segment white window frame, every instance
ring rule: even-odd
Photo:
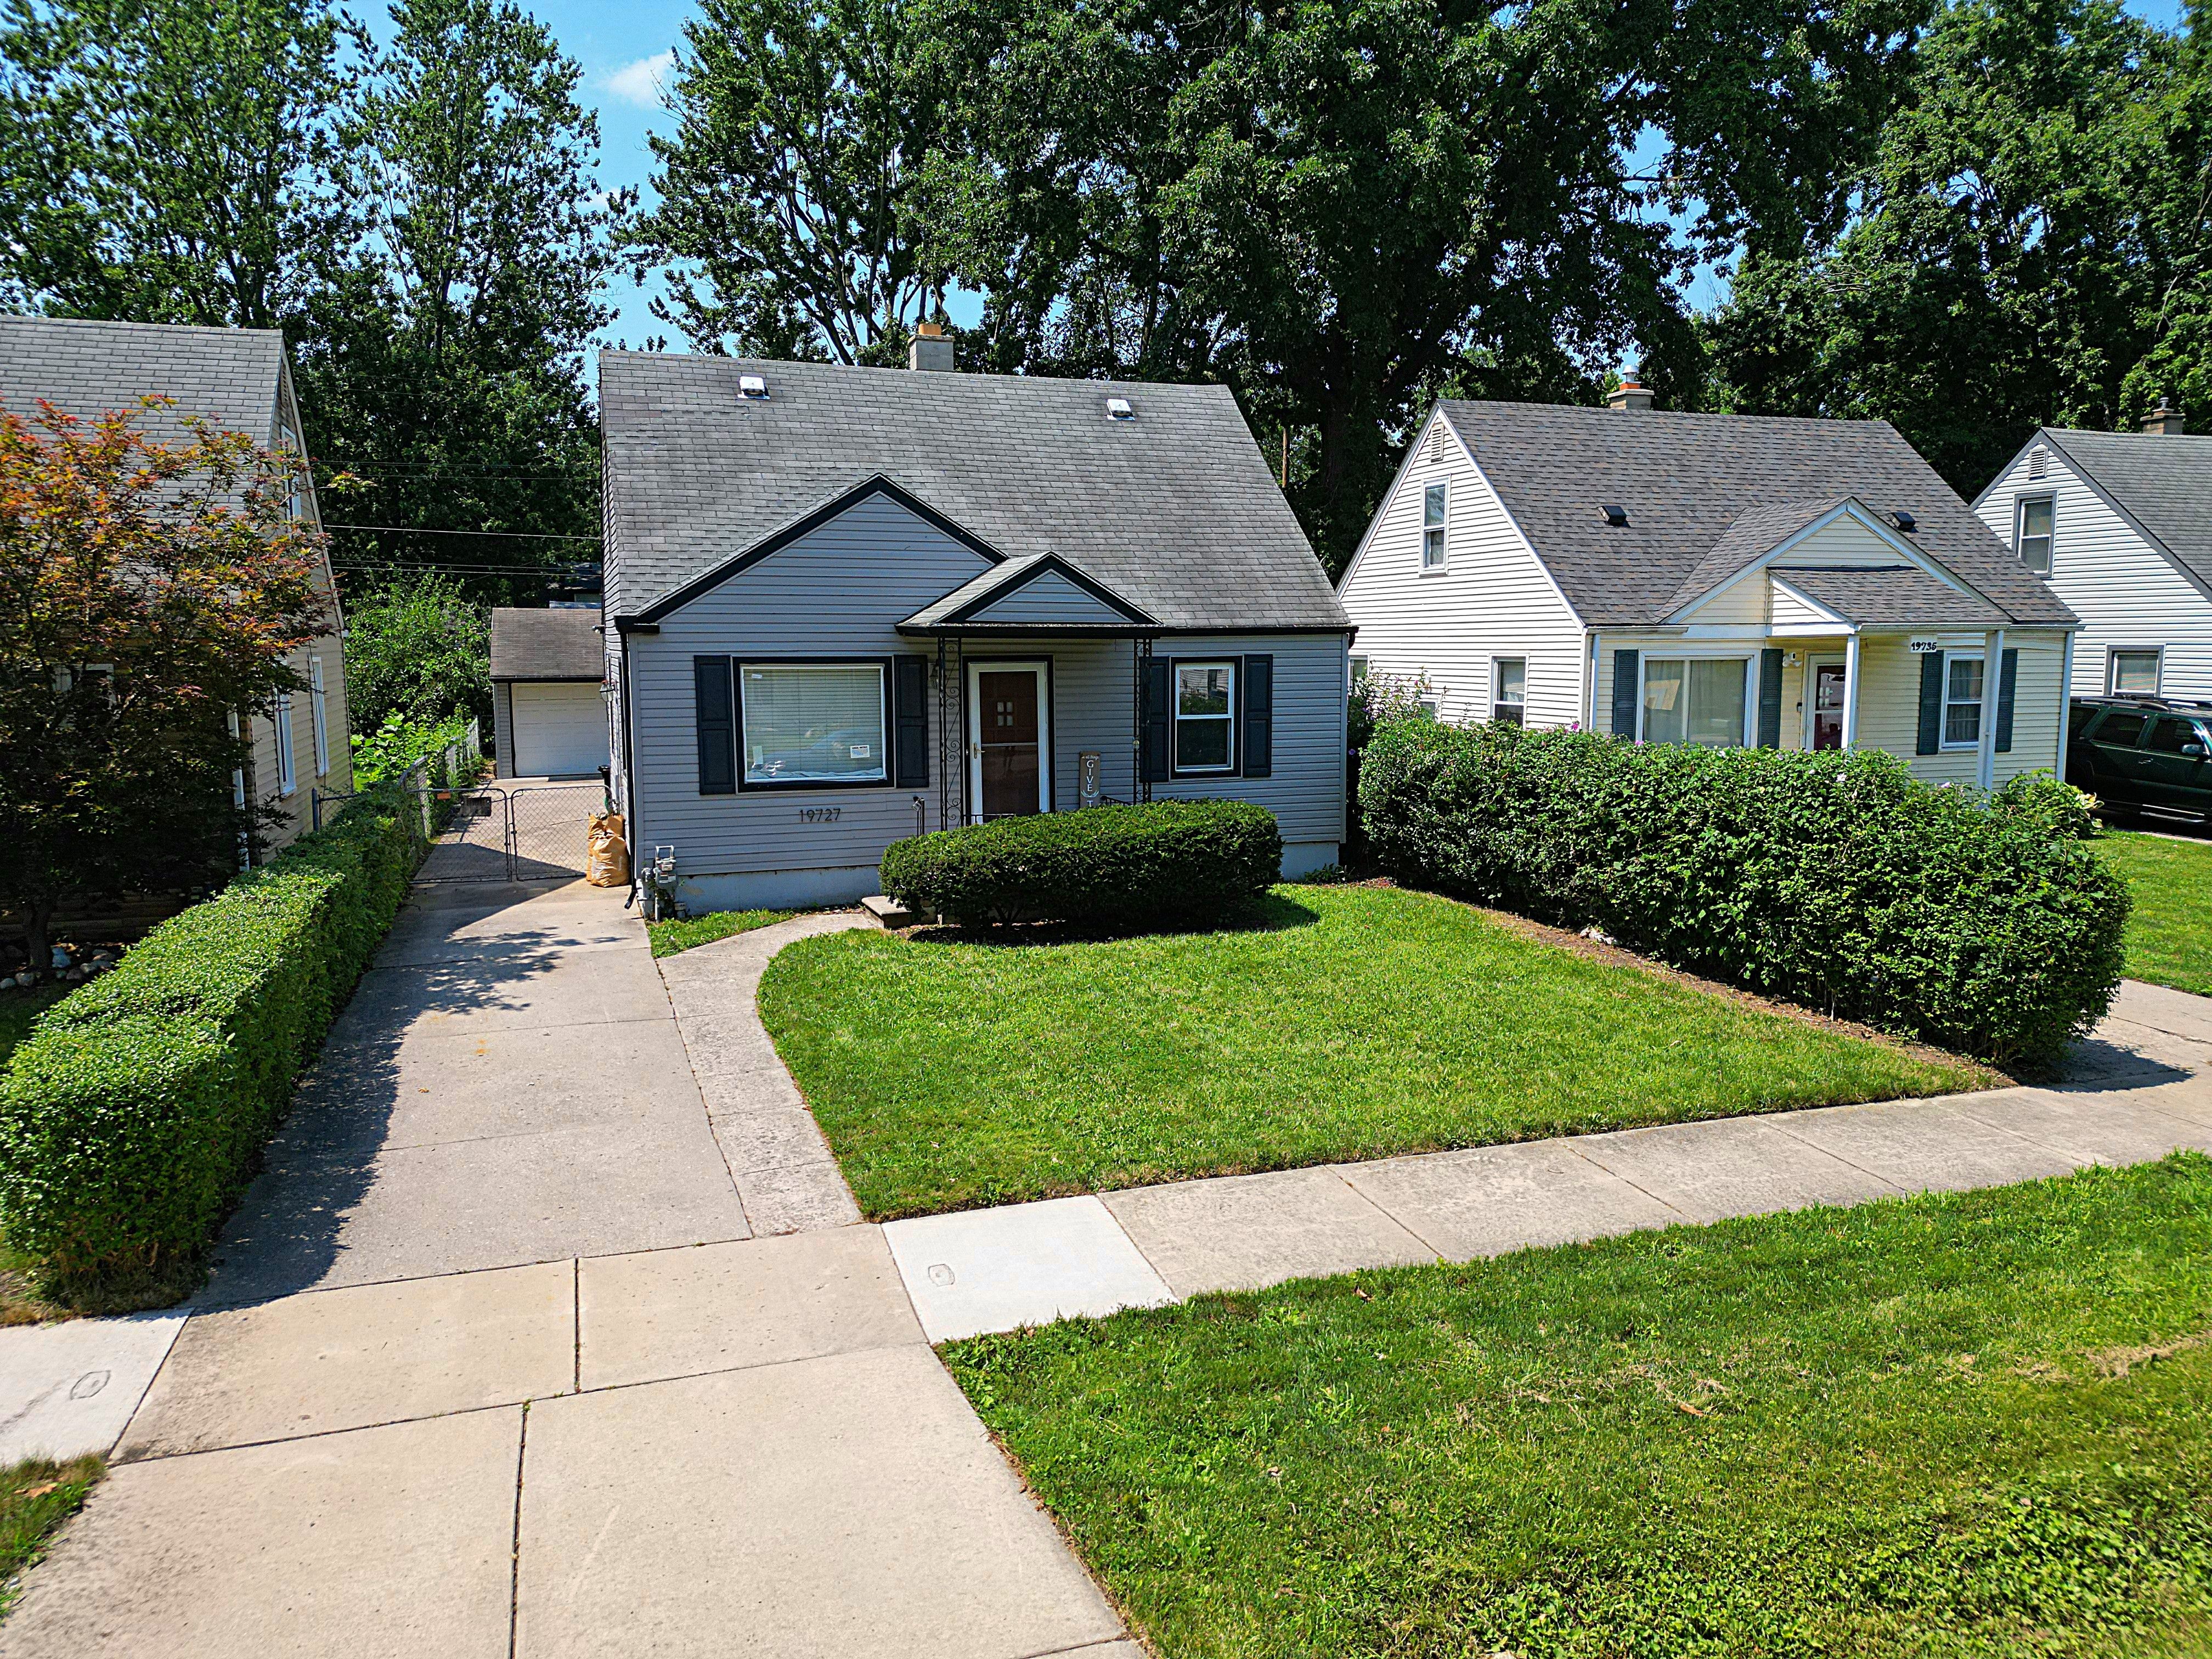
[[[2105,680],[2105,690],[2107,695],[2145,696],[2160,696],[2163,682],[2163,645],[2153,646],[2122,646],[2108,647]],[[2149,693],[2135,692],[2121,693],[2118,686],[2118,659],[2122,655],[2154,657],[2155,663],[2154,688]]]
[[[1757,689],[1752,678],[1758,659],[1755,655],[1741,656],[1732,651],[1707,651],[1677,649],[1656,651],[1645,649],[1639,652],[1638,699],[1638,742],[1649,742],[1647,726],[1650,669],[1654,659],[1674,661],[1716,660],[1739,661],[1742,665],[1745,686],[1743,725],[1737,744],[1729,746],[1753,747],[1756,740]]]
[[[1420,550],[1420,566],[1423,575],[1442,572],[1449,568],[1448,536],[1450,505],[1449,478],[1427,480],[1423,486]],[[1429,522],[1429,507],[1432,500],[1439,503],[1438,517],[1433,525]]]
[[[1528,659],[1524,653],[1509,656],[1493,656],[1491,660],[1491,701],[1490,717],[1492,721],[1499,720],[1501,708],[1510,708],[1516,711],[1516,723],[1525,726],[1527,716],[1527,700]],[[1510,662],[1516,662],[1521,665],[1522,694],[1518,702],[1510,702],[1504,696],[1504,665]]]
[[[830,790],[857,787],[884,788],[891,787],[892,712],[890,707],[890,669],[886,659],[877,658],[795,659],[732,658],[734,736],[737,785],[740,792]],[[754,671],[848,672],[874,670],[878,685],[878,771],[876,775],[823,779],[751,779],[744,675]]]
[[[1353,653],[1348,657],[1350,683],[1354,685],[1358,684],[1367,678],[1370,671],[1370,659],[1366,654]]]
[[[1984,653],[1978,651],[1960,651],[1945,653],[1942,688],[1943,692],[1939,729],[1939,749],[1945,752],[1973,752],[1981,747],[1982,721],[1985,716],[1994,719],[1994,711],[1990,707],[1987,664]],[[1951,695],[1954,666],[1962,662],[1974,662],[1983,668],[1979,695],[1972,699],[1957,699]],[[1956,740],[1951,737],[1950,714],[1954,708],[1973,708],[1976,723],[1973,737]]]
[[[1233,775],[1238,771],[1240,663],[1237,659],[1208,657],[1171,659],[1172,705],[1170,738],[1170,770],[1173,776],[1204,777]],[[1185,669],[1222,670],[1228,675],[1227,708],[1225,715],[1185,715],[1181,709],[1181,675]],[[1185,721],[1211,723],[1225,721],[1228,739],[1225,763],[1218,765],[1188,766],[1182,764],[1180,735]]]
[[[2021,492],[2015,496],[2014,547],[2015,556],[2031,573],[2047,578],[2055,573],[2056,534],[2056,497],[2054,490]],[[2039,568],[2027,562],[2024,550],[2026,511],[2031,504],[2047,504],[2051,509],[2051,531],[2043,539],[2046,543],[2044,565]]]
[[[309,659],[310,708],[315,770],[319,778],[328,775],[330,757],[327,721],[326,695],[322,660],[318,655]]]
[[[295,763],[293,752],[294,735],[290,691],[279,691],[276,696],[272,723],[279,796],[289,796],[295,793],[297,786]]]

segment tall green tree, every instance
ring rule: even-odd
[[[394,33],[338,117],[332,187],[354,207],[360,237],[329,269],[303,337],[301,386],[332,519],[380,528],[335,532],[335,557],[357,580],[440,566],[462,577],[477,599],[533,600],[567,584],[570,566],[597,559],[597,439],[587,383],[589,339],[613,315],[604,287],[614,262],[609,231],[627,203],[606,199],[597,184],[598,124],[574,96],[581,71],[541,24],[508,0],[402,0],[392,9]]]
[[[331,154],[331,118],[349,82],[349,57],[359,37],[336,11],[307,0],[8,0],[0,18],[0,299],[14,307],[79,316],[273,328],[295,319],[314,280],[314,265],[343,219],[322,184]]]
[[[1746,259],[1710,330],[1720,399],[1747,411],[1891,419],[1961,492],[1977,492],[2039,423],[2124,428],[2166,394],[2212,414],[2211,134],[2199,10],[2181,38],[2127,15],[2116,0],[1956,0],[1936,17],[1919,48],[1909,90],[1856,185],[1863,208],[1840,237],[1812,251],[1765,248]]]

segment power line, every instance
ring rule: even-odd
[[[476,563],[392,560],[361,563],[333,562],[332,569],[345,574],[374,574],[397,570],[463,573],[474,574],[528,574],[556,579],[564,573],[562,566]]]
[[[599,543],[603,538],[594,536],[538,532],[489,532],[426,528],[409,526],[363,525],[325,522],[320,526],[325,530],[345,530],[386,532],[414,535],[418,534],[518,539],[539,539]]]

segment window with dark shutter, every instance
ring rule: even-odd
[[[895,659],[894,690],[894,749],[895,781],[899,787],[921,788],[928,786],[928,664],[927,659],[908,654]]]
[[[1164,781],[1170,776],[1173,715],[1173,665],[1170,659],[1150,658],[1145,663],[1143,744],[1144,777],[1149,781]]]
[[[1921,657],[1921,674],[1916,753],[1922,756],[1936,754],[1941,748],[1944,719],[1945,686],[1945,653],[1939,651],[1923,653]]]
[[[2002,653],[1996,715],[1995,750],[1998,752],[2008,752],[2012,746],[2018,651],[2008,647]]]
[[[1243,775],[1248,778],[1266,778],[1272,774],[1272,655],[1248,655],[1242,659],[1243,734]]]
[[[1612,733],[1633,739],[1639,734],[1638,723],[1640,698],[1640,653],[1635,649],[1620,649],[1614,652],[1612,707]]]
[[[1783,649],[1768,647],[1760,653],[1758,711],[1757,744],[1763,749],[1779,749],[1782,709]]]
[[[700,793],[704,794],[733,794],[736,791],[736,744],[731,659],[726,656],[695,657],[695,714]]]

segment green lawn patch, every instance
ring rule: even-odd
[[[1104,1583],[1164,1656],[1580,1658],[1741,1656],[2182,1656],[2212,1640],[2212,1160],[2182,1153],[2160,1164],[2002,1188],[1673,1230],[1476,1262],[1354,1275],[947,1346],[946,1363]]]
[[[103,1460],[88,1455],[64,1463],[33,1459],[0,1470],[0,1615],[11,1607],[17,1594],[16,1576],[38,1559],[51,1532],[79,1508],[90,1488],[106,1471]]]
[[[761,988],[762,1013],[868,1216],[884,1218],[1201,1176],[1286,1167],[1697,1118],[1975,1088],[1990,1074],[1744,1005],[1519,936],[1465,906],[1389,888],[1281,887],[1243,930],[1009,945],[852,931],[794,942],[772,962]]]
[[[2128,882],[2134,903],[2125,937],[2127,976],[2201,994],[2212,994],[2212,843],[2142,833],[2107,832],[2095,842]]]
[[[755,908],[751,910],[714,912],[690,918],[647,923],[653,957],[662,957],[788,919],[796,912]]]

